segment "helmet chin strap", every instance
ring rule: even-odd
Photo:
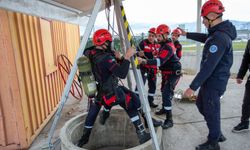
[[[221,17],[222,17],[223,14],[219,14],[215,19],[210,19],[206,16],[203,17],[207,19],[209,24],[209,27],[210,29],[213,22],[214,21]]]
[[[165,38],[163,34],[162,35],[163,40],[165,40]]]
[[[163,33],[162,35],[163,41],[166,41],[166,39]]]

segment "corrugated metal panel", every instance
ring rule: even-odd
[[[12,59],[6,58],[9,62],[13,61],[5,69],[5,73],[0,72],[0,80],[9,79],[1,83],[0,110],[0,150],[2,146],[15,145],[19,145],[20,148],[24,148],[30,145],[33,140],[45,125],[54,113],[59,102],[62,91],[64,87],[57,69],[56,59],[59,54],[68,54],[68,57],[73,58],[75,57],[77,48],[79,47],[79,28],[75,25],[68,25],[64,23],[51,21],[18,13],[10,12],[0,10],[1,20],[0,30],[6,30],[4,33],[0,32],[0,41],[9,41],[8,46],[10,47],[2,46],[5,44],[0,44],[1,51],[0,56],[5,57],[6,53],[12,56]],[[4,59],[1,58],[0,69],[7,65],[2,63]],[[11,130],[7,129],[6,126],[14,126]],[[15,83],[10,79],[13,75]],[[50,66],[46,66],[48,61]],[[11,84],[15,84],[14,88]],[[3,26],[2,22],[6,23]],[[72,51],[68,52],[69,48]],[[9,39],[3,39],[7,37]],[[6,78],[2,78],[3,75]]]

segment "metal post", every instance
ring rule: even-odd
[[[60,103],[54,118],[52,125],[50,129],[48,140],[48,145],[50,150],[53,146],[53,145],[51,142],[53,136],[57,123],[60,118],[61,112],[65,103],[66,103],[70,89],[71,89],[71,85],[73,81],[75,74],[77,70],[77,59],[81,56],[82,56],[84,50],[89,36],[93,27],[98,13],[102,5],[102,0],[96,0],[96,2],[90,18],[86,27],[86,29],[81,42],[72,68],[67,81],[61,98]]]
[[[158,142],[154,128],[150,112],[150,108],[148,102],[147,97],[145,94],[145,90],[143,86],[143,84],[142,77],[140,72],[136,67],[134,62],[134,58],[132,56],[131,61],[133,72],[135,77],[136,83],[139,93],[140,98],[143,108],[144,112],[146,116],[150,131],[150,132],[152,139],[153,145],[153,149],[158,150],[160,150]],[[128,26],[126,29],[124,20],[123,19],[123,23],[117,25],[121,25],[121,27],[125,40],[126,43],[125,44],[127,48],[131,47],[131,43],[128,36],[130,34],[129,31]],[[114,5],[116,12],[117,18],[125,18],[122,16],[122,12],[121,10],[122,4],[120,0],[114,0]],[[128,23],[125,24],[128,25]]]
[[[199,32],[200,34],[201,30],[201,19],[200,15],[201,11],[201,6],[202,0],[198,0],[197,3],[197,15],[196,28],[196,32]],[[201,55],[201,44],[200,42],[196,42],[196,66],[197,64],[196,68],[196,72],[198,72],[200,67]]]
[[[124,37],[126,36],[126,33],[123,32],[122,27],[122,18],[121,20],[120,16],[117,15],[117,12],[116,14],[117,24],[118,29],[120,36],[120,40],[123,53],[124,55],[125,53],[127,48],[128,48],[125,43],[126,42]],[[127,77],[127,81],[129,89],[132,90],[133,86],[131,80],[132,82],[131,77],[131,73],[129,70]],[[115,7],[116,11],[117,11],[117,10]],[[114,3],[116,3],[115,1]],[[120,9],[119,7],[118,9]]]

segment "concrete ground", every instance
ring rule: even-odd
[[[205,121],[196,108],[195,103],[187,102],[173,101],[173,111],[174,127],[163,131],[162,142],[162,150],[194,150],[197,145],[206,141],[206,137],[208,133]],[[242,100],[244,92],[244,83],[240,85],[236,84],[235,79],[230,79],[228,85],[227,90],[221,102],[221,119],[222,133],[226,136],[227,140],[220,144],[221,150],[250,150],[250,132],[242,133],[232,133],[231,130],[240,120]],[[52,141],[55,142],[55,149],[60,149],[60,140],[58,140],[59,133],[60,129],[64,124],[68,120],[74,116],[81,113],[87,111],[87,101],[84,97],[82,101],[78,101],[70,97],[65,105],[60,119]],[[36,150],[48,147],[47,141],[48,135],[52,120],[45,128],[44,128],[40,134],[35,140],[31,146],[29,150]],[[185,90],[194,77],[190,75],[184,75],[179,82],[176,88],[176,90],[180,89]],[[161,95],[158,89],[155,101],[161,106]],[[159,77],[157,89],[161,88],[160,87],[160,79]],[[164,120],[165,116],[156,116],[160,119]],[[152,114],[156,110],[152,110]]]

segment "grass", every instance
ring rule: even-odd
[[[247,43],[247,41],[233,41],[233,50],[236,51],[244,51]],[[183,50],[186,51],[192,51],[196,50],[196,46],[186,47],[184,46],[187,45],[193,44],[195,43],[185,42],[187,41],[182,41],[181,43],[183,46]],[[201,46],[201,49],[203,49],[203,46]]]

